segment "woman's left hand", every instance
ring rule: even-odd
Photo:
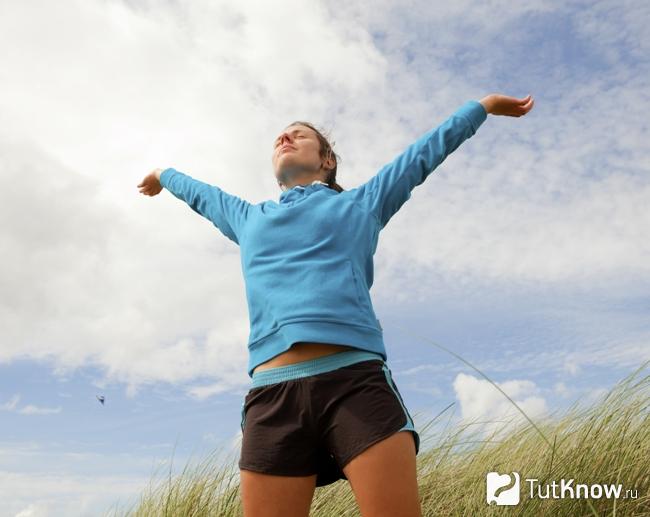
[[[534,102],[532,97],[530,94],[522,99],[498,94],[490,94],[479,101],[484,107],[488,114],[519,117],[526,114],[533,106]]]

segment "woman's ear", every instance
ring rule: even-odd
[[[335,162],[332,156],[332,151],[330,150],[324,162],[321,162],[321,168],[323,168],[328,171],[330,171],[334,168],[335,164]]]

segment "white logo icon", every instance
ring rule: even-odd
[[[513,471],[514,480],[510,474],[501,475],[497,472],[489,472],[486,479],[487,495],[487,503],[490,504],[495,501],[497,505],[517,505],[520,501],[520,477],[518,473]]]

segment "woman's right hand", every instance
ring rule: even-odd
[[[157,168],[144,177],[140,184],[136,185],[140,188],[140,193],[151,196],[157,195],[161,192],[163,188],[159,180],[161,172],[165,169]]]
[[[516,117],[520,117],[530,111],[533,107],[534,101],[530,94],[523,98],[519,98],[498,94],[490,94],[479,101],[484,107],[488,114],[509,116]]]

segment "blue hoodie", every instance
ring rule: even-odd
[[[290,348],[294,342],[303,341],[348,345],[359,349],[378,353],[387,361],[382,329],[374,311],[369,291],[373,283],[373,256],[376,250],[379,233],[392,217],[411,196],[411,191],[423,182],[438,165],[465,140],[472,136],[488,116],[484,108],[477,100],[468,100],[439,126],[426,132],[362,185],[340,193],[320,182],[295,186],[282,192],[278,202],[271,200],[252,204],[215,186],[195,179],[173,168],[167,168],[160,175],[161,185],[196,212],[210,221],[229,239],[240,246],[241,265],[245,282],[250,324],[248,374],[252,378],[254,368]]]

